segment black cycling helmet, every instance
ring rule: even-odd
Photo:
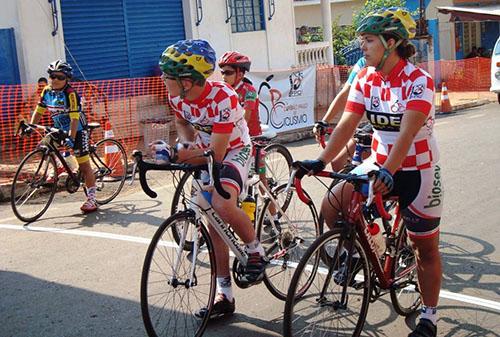
[[[60,60],[56,60],[49,64],[48,67],[47,72],[50,74],[54,72],[60,72],[64,73],[67,77],[71,78],[73,75],[72,67],[67,62]]]

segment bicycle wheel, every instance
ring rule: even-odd
[[[26,222],[32,222],[38,219],[45,213],[52,201],[56,192],[58,179],[56,162],[52,155],[48,154],[42,149],[36,149],[28,154],[22,161],[15,174],[11,189],[11,206],[16,217],[20,220]]]
[[[266,175],[268,182],[268,186],[272,189],[282,184],[287,182],[291,171],[291,166],[293,162],[292,156],[286,147],[280,144],[275,143],[269,145],[264,148],[265,154],[264,159],[265,163]]]
[[[171,215],[172,215],[180,211],[186,210],[192,207],[190,200],[192,191],[192,186],[195,172],[191,171],[185,171],[181,176],[175,190],[174,195],[172,199],[171,210]],[[179,243],[182,235],[183,230],[183,226],[172,226],[172,234],[174,238],[176,243]],[[193,244],[192,240],[186,239],[185,241],[184,248],[188,250],[192,250]],[[193,237],[189,232],[187,238]],[[189,225],[189,229],[192,229],[193,227]]]
[[[205,330],[209,314],[203,319],[197,318],[194,313],[201,308],[207,306],[211,310],[215,296],[216,278],[215,258],[207,230],[202,226],[195,231],[204,239],[205,245],[198,250],[197,256],[193,257],[192,252],[182,249],[175,241],[172,236],[172,226],[196,227],[194,213],[189,212],[181,212],[169,217],[157,230],[147,250],[142,271],[141,284],[141,311],[146,330],[149,337],[178,336],[201,336]]]
[[[347,242],[342,239],[343,235],[340,229],[334,229],[323,234],[310,246],[302,258],[292,279],[285,304],[283,333],[285,337],[296,336],[360,336],[366,317],[369,304],[371,283],[369,262],[357,237],[354,241],[350,269],[345,266],[349,263],[345,253],[340,253]],[[328,266],[319,257],[321,250],[335,251],[334,257]],[[312,276],[313,280],[306,293],[299,297],[297,295]],[[345,278],[338,277],[340,273]]]
[[[113,200],[120,192],[123,187],[127,174],[128,165],[126,152],[120,142],[111,138],[105,138],[91,146],[90,155],[90,163],[96,179],[96,201],[100,204],[106,204]]]
[[[294,272],[299,262],[306,250],[319,234],[319,227],[316,209],[313,204],[307,205],[300,200],[295,190],[292,188],[285,194],[286,184],[284,184],[275,189],[274,195],[278,205],[274,205],[270,199],[266,200],[260,212],[256,231],[259,239],[271,263],[266,267],[264,282],[266,286],[273,295],[282,300],[286,300],[286,295]],[[279,208],[281,204],[287,206],[280,209],[284,214],[278,211],[276,215],[273,215],[270,209],[271,204]],[[308,283],[303,289],[303,291],[307,290]]]
[[[400,225],[399,234],[396,242],[397,246],[396,255],[394,258],[391,270],[391,276],[396,280],[394,286],[390,289],[391,300],[396,312],[401,315],[407,316],[417,311],[421,303],[421,299],[418,286],[416,260],[415,255],[408,237],[406,227],[403,222]]]

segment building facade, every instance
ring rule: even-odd
[[[75,67],[75,77],[82,80],[145,77],[158,74],[157,59],[166,46],[180,39],[189,38],[201,38],[209,40],[219,55],[228,50],[237,50],[250,56],[253,61],[253,69],[263,71],[286,69],[314,64],[334,64],[331,42],[331,21],[336,20],[342,25],[351,25],[353,12],[362,7],[365,0],[109,0],[0,0],[0,42],[4,52],[0,60],[0,83],[32,83],[45,74],[47,64],[56,58],[64,58]],[[420,62],[444,59],[450,60],[463,58],[474,47],[489,46],[498,34],[499,20],[456,21],[457,16],[439,8],[463,5],[464,0],[425,0],[429,38],[418,42],[426,53]],[[417,9],[419,1],[407,0],[411,9]],[[479,0],[491,4],[497,4],[496,0]]]

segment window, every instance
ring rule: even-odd
[[[231,22],[232,33],[241,32],[256,31],[265,29],[265,25],[263,5],[263,0],[230,0],[231,9],[232,13]]]

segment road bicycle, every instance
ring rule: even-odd
[[[195,166],[184,164],[157,164],[144,161],[140,152],[135,152],[134,155],[141,185],[146,194],[153,198],[158,195],[147,185],[146,172],[150,170],[195,172],[202,170],[209,172],[210,177],[208,185],[203,179],[194,179],[191,193],[183,193],[182,197],[188,207],[170,216],[157,230],[148,248],[144,262],[141,280],[141,306],[144,323],[149,336],[201,336],[205,330],[210,314],[199,320],[194,314],[200,307],[207,307],[210,313],[214,301],[216,285],[216,269],[212,241],[208,234],[208,225],[212,226],[228,246],[234,257],[232,272],[234,283],[244,289],[247,285],[241,282],[241,276],[247,261],[247,254],[237,236],[210,205],[210,192],[214,187],[221,196],[230,197],[220,184],[217,166],[213,164],[213,152],[209,150],[204,153],[209,165]],[[265,271],[264,282],[273,295],[284,300],[294,270],[307,247],[319,235],[317,214],[312,202],[305,204],[299,200],[291,181],[278,187],[271,193],[260,180],[257,174],[246,184],[256,187],[253,189],[264,195],[264,202],[257,221],[256,232],[265,250],[268,263]],[[178,233],[182,229],[179,242],[172,233]],[[274,206],[278,217],[270,211],[270,205]],[[270,227],[266,230],[266,220],[270,220]],[[286,209],[280,208],[283,204],[287,204]]]
[[[289,289],[285,306],[283,331],[285,336],[359,336],[363,328],[369,304],[389,292],[391,301],[397,313],[406,316],[416,312],[421,302],[417,280],[416,259],[410,243],[405,225],[396,206],[394,220],[388,211],[396,203],[384,203],[379,194],[373,195],[373,174],[363,175],[335,173],[322,171],[317,176],[346,181],[355,187],[351,198],[347,216],[333,229],[321,235],[308,249],[302,258],[293,276]],[[386,250],[380,257],[377,252],[377,248],[368,229],[377,220],[381,218],[386,241]],[[299,298],[294,295],[302,289],[305,282],[310,283],[311,276],[314,280],[308,287],[307,291]],[[362,191],[368,183],[368,197],[364,196]],[[319,256],[330,256],[326,260]],[[297,191],[300,197],[308,199]]]
[[[59,151],[59,146],[67,136],[66,132],[60,129],[36,124],[30,124],[22,121],[19,127],[21,134],[25,134],[30,129],[34,130],[43,137],[35,149],[26,155],[21,162],[15,174],[11,189],[11,206],[16,217],[20,220],[26,222],[33,222],[40,218],[49,207],[57,191],[59,182],[58,165],[62,166],[67,175],[64,186],[67,192],[75,193],[84,183],[80,170],[74,173]],[[120,192],[125,182],[127,169],[127,158],[125,150],[119,141],[111,138],[105,138],[95,143],[92,140],[92,131],[100,127],[100,123],[89,123],[88,127],[90,143],[89,148],[90,163],[96,179],[96,201],[100,204],[106,204],[113,200]]]

